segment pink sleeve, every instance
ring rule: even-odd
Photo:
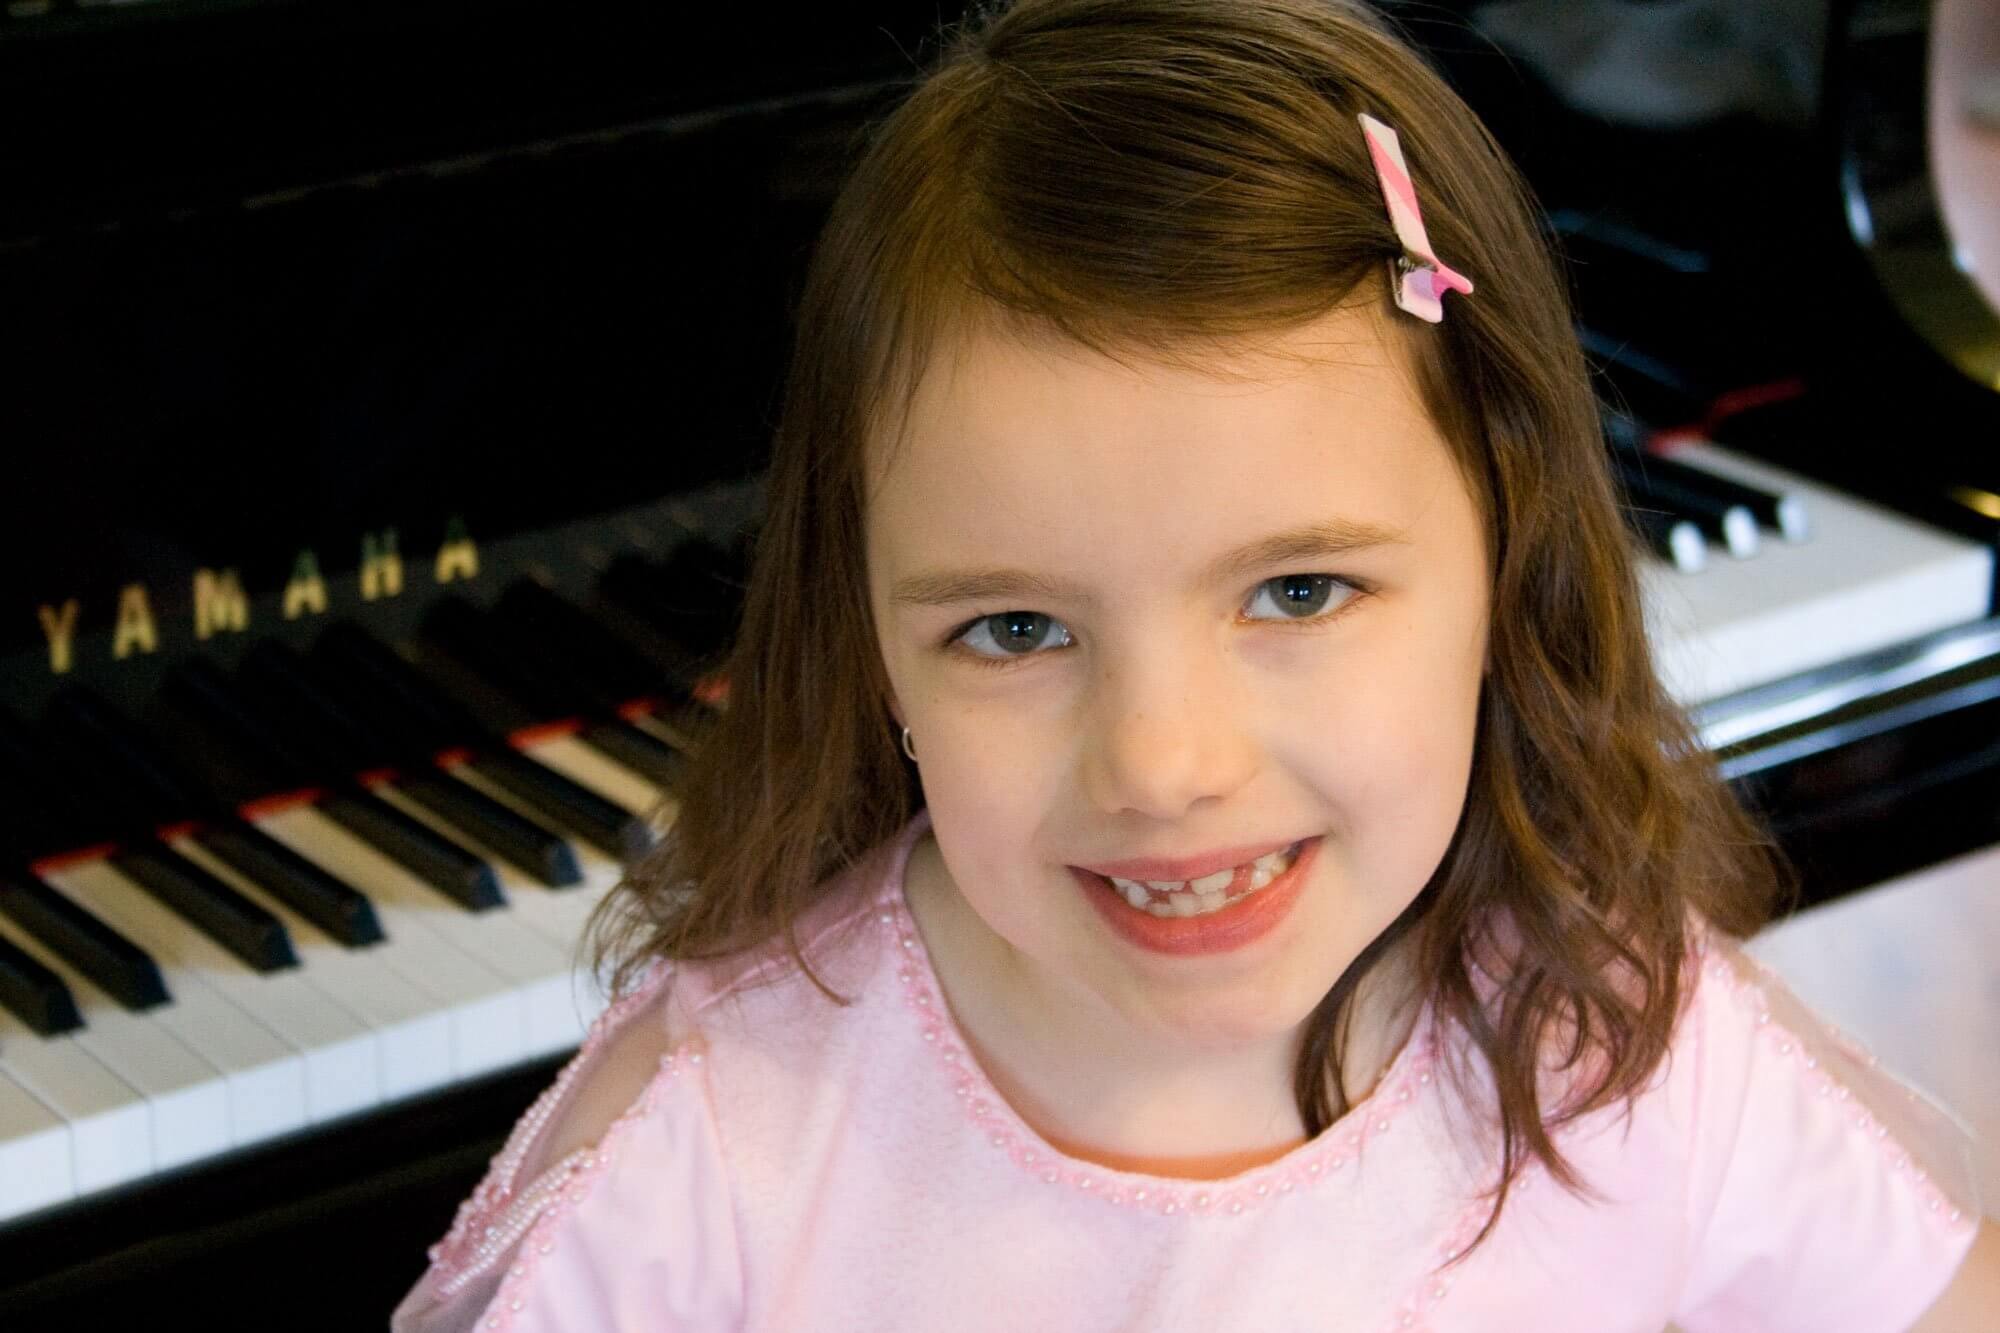
[[[572,1152],[525,1183],[518,1179],[541,1130],[558,1116],[573,1086],[607,1047],[607,1036],[657,996],[671,969],[657,964],[632,992],[601,1014],[575,1057],[517,1124],[482,1183],[462,1206],[447,1237],[430,1251],[431,1266],[391,1315],[391,1333],[468,1333],[473,1329],[579,1333],[644,1328],[683,1333],[718,1333],[741,1326],[742,1280],[728,1179],[703,1072],[704,1045],[697,1035],[663,1054],[638,1098],[614,1120],[596,1145]]]
[[[1707,931],[1696,1003],[1674,1059],[1690,1061],[1693,1261],[1676,1324],[1687,1333],[1733,1333],[1740,1330],[1880,1333],[1908,1329],[1939,1297],[1974,1242],[1981,1210],[1970,1133],[1947,1112],[1879,1067],[1866,1050],[1816,1016],[1779,978],[1727,937]]]

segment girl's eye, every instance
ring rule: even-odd
[[[964,654],[981,665],[1008,666],[1034,655],[1044,646],[1066,647],[1074,641],[1068,630],[1053,618],[1033,611],[1009,611],[981,617],[955,630],[947,646],[964,646]],[[1313,624],[1334,620],[1365,588],[1355,580],[1331,574],[1290,574],[1263,581],[1252,594],[1250,610],[1268,595],[1281,620]],[[1342,594],[1331,611],[1324,610],[1336,593]]]

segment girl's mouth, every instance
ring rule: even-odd
[[[1075,867],[1069,867],[1093,905],[1118,936],[1150,952],[1179,956],[1203,955],[1241,948],[1275,929],[1299,898],[1324,836],[1318,834],[1248,864],[1189,883],[1159,885],[1111,878]]]
[[[1197,917],[1221,911],[1240,898],[1264,890],[1272,880],[1290,868],[1304,840],[1249,863],[1196,880],[1176,883],[1128,880],[1109,876],[1109,882],[1134,908],[1158,917]]]

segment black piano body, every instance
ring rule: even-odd
[[[880,5],[869,16],[708,12],[620,3],[572,13],[515,3],[168,0],[113,9],[56,2],[9,6],[1,22],[0,301],[7,484],[0,494],[0,704],[64,790],[80,784],[54,722],[101,706],[171,747],[168,699],[320,653],[327,624],[400,647],[496,608],[526,583],[552,593],[658,672],[653,696],[630,701],[648,723],[698,715],[726,640],[785,350],[788,305],[814,232],[858,137],[905,85],[940,17],[934,6]],[[1649,132],[1581,115],[1437,5],[1393,7],[1525,166],[1571,255],[1586,343],[1604,370],[1607,404],[1657,434],[1704,424],[1733,447],[1997,546],[2000,522],[1948,497],[2000,487],[1996,400],[1956,384],[1878,292],[1843,223],[1835,162],[1844,150],[1830,102],[1804,127],[1749,120]],[[519,1114],[566,1057],[550,1053],[0,1224],[0,1320],[10,1327],[91,1326],[146,1309],[227,1327],[261,1315],[328,1329],[380,1325]],[[1812,903],[2000,839],[2000,647],[1977,625],[1734,695],[1701,711],[1735,782],[1772,825]],[[1758,298],[1774,236],[1812,256],[1822,277],[1780,304]],[[490,699],[462,666],[454,681],[490,707],[473,719],[490,738],[561,720]],[[1954,416],[1913,439],[1898,386],[1930,383]],[[73,851],[15,831],[40,866]],[[1855,6],[1835,4],[1826,28],[1838,36]]]

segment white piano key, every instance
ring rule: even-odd
[[[650,780],[577,736],[560,736],[538,741],[523,748],[523,753],[635,814],[649,817],[666,794]],[[663,811],[669,824],[677,806],[669,798]]]
[[[377,1104],[380,1099],[376,1042],[367,1027],[334,1003],[293,968],[267,974],[257,972],[104,861],[82,863],[62,873],[80,894],[89,893],[119,919],[148,950],[172,959],[176,968],[199,977],[208,989],[265,1028],[295,1054],[301,1078],[303,1123],[316,1123]]]
[[[225,1075],[229,1093],[231,1142],[238,1147],[296,1131],[307,1123],[304,1069],[298,1053],[258,1021],[217,993],[187,957],[187,943],[196,932],[103,860],[78,862],[43,876],[47,883],[149,952],[159,967],[172,1001],[149,1012]]]
[[[1647,628],[1662,679],[1677,703],[1694,704],[1985,616],[1993,584],[1995,552],[1990,547],[1865,502],[1857,497],[1714,445],[1692,444],[1674,449],[1674,460],[1765,489],[1796,492],[1810,506],[1811,538],[1801,542],[1765,542],[1751,559],[1714,562],[1700,573],[1681,574],[1657,560],[1642,560],[1638,570]]]
[[[433,914],[411,905],[412,893],[430,892],[422,880],[311,806],[298,805],[258,819],[259,828],[371,898],[387,939],[375,952],[409,982],[429,996],[451,1025],[454,1076],[461,1079],[510,1066],[525,1059],[525,997],[517,983],[557,977],[563,968],[552,954],[523,970],[492,966],[480,960],[479,952],[461,948],[426,918]],[[442,907],[469,917],[474,915],[439,894],[433,894]]]
[[[17,1217],[75,1198],[70,1130],[64,1121],[21,1085],[0,1072],[0,1219]]]
[[[526,754],[638,815],[650,819],[655,829],[664,832],[679,813],[672,796],[643,775],[575,736],[562,736],[541,740],[523,749]],[[586,880],[580,888],[589,893],[593,908],[623,877],[626,867],[585,844],[576,843],[579,865]],[[605,999],[602,979],[595,983],[594,1004],[601,1010]]]
[[[66,1033],[44,1038],[11,1013],[0,1008],[0,1071],[37,1097],[70,1126],[75,1191],[80,1196],[142,1178],[153,1171],[150,1112],[147,1100]]]
[[[113,1073],[145,1096],[149,1104],[154,1170],[164,1171],[222,1153],[230,1146],[228,1092],[222,1072],[185,1046],[173,1033],[144,1012],[130,1012],[5,917],[0,917],[0,933],[58,975],[70,989],[85,1025],[70,1035]]]
[[[583,883],[554,890],[507,866],[501,873],[512,899],[514,879],[523,882],[519,908],[540,928],[571,952],[574,960],[581,964],[580,950],[587,921],[598,904],[622,876],[624,867],[580,838],[565,838],[575,854]],[[465,764],[452,769],[453,776],[549,828],[549,824],[531,805],[478,775]],[[546,743],[527,754],[535,759],[540,748],[554,746],[573,766],[594,752],[566,738]]]
[[[578,839],[565,837],[531,806],[496,785],[482,780],[463,763],[451,769],[452,776],[566,840],[584,876],[580,884],[551,889],[494,851],[459,833],[454,837],[489,858],[509,902],[509,913],[562,952],[569,981],[563,1002],[554,1010],[531,1013],[531,1046],[543,1041],[556,1043],[544,1049],[560,1049],[579,1044],[585,1031],[606,1004],[603,981],[589,974],[583,954],[584,932],[590,913],[622,873],[618,864]],[[448,826],[413,804],[398,800],[398,804],[441,831]]]
[[[304,979],[347,1014],[359,1020],[375,1037],[379,1097],[390,1101],[451,1082],[451,1032],[448,1017],[435,1009],[423,995],[374,955],[373,947],[348,948],[326,934],[262,886],[206,852],[189,838],[176,840],[175,847],[276,915],[291,935]]]
[[[535,904],[522,911],[520,891],[525,884],[543,894],[550,892],[532,883],[527,875],[454,826],[387,786],[378,791],[383,798],[453,841],[489,859],[508,901],[507,907],[474,914],[415,881],[390,876],[375,882],[388,898],[422,914],[426,923],[474,956],[514,980],[524,1003],[523,1053],[528,1058],[576,1047],[585,1029],[580,1014],[572,932],[553,939],[545,916]],[[580,892],[582,886],[558,892]]]

